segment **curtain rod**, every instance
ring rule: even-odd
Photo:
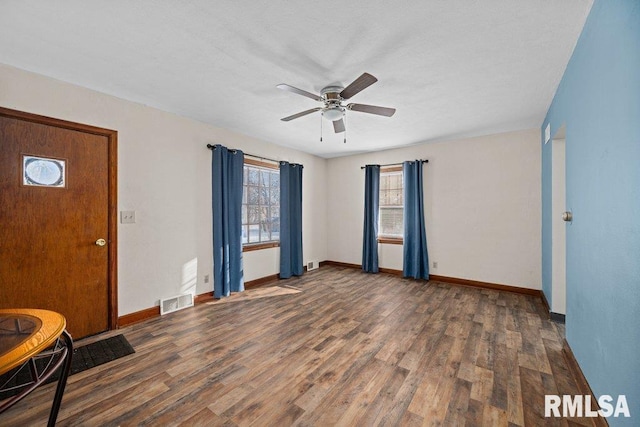
[[[395,163],[378,165],[377,166],[383,167],[390,166],[394,166],[401,165],[404,163],[402,162],[397,162],[399,163]],[[427,159],[421,159],[420,161],[423,163],[427,163],[430,161]],[[361,166],[361,169],[365,169],[365,166]]]
[[[251,157],[262,160],[266,160],[280,164],[280,160],[276,160],[261,156],[251,154],[247,153],[244,153],[245,156]],[[211,149],[209,150],[213,150],[215,149],[215,145],[209,144],[207,144],[207,148]],[[230,151],[234,152],[238,151],[235,149],[229,149]]]

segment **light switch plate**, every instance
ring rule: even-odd
[[[124,224],[128,224],[135,223],[136,221],[136,212],[134,211],[121,211],[121,223]]]

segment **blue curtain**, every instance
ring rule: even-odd
[[[242,202],[244,153],[239,150],[230,150],[220,145],[214,145],[212,159],[212,201],[213,223],[213,253],[214,275],[214,298],[229,296],[230,292],[239,292],[244,290],[244,283],[242,259],[242,233],[241,216]]]
[[[285,279],[294,276],[299,276],[303,274],[302,231],[302,172],[303,166],[299,164],[291,164],[287,162],[280,162],[280,278]]]
[[[363,247],[362,256],[362,271],[373,273],[378,273],[379,269],[378,256],[378,243],[377,241],[378,233],[380,170],[379,165],[365,165],[365,190],[364,213]]]
[[[404,198],[404,210],[403,219],[404,223],[403,244],[403,276],[419,279],[429,279],[429,270],[425,224],[424,219],[423,175],[422,160],[410,161],[403,162]]]

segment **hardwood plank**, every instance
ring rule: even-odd
[[[467,381],[457,378],[459,379],[455,379],[454,385],[451,397],[448,403],[444,425],[464,425],[470,399],[471,387],[471,383]]]
[[[507,369],[507,418],[509,422],[514,425],[524,426],[524,420],[522,394],[520,372],[518,361],[518,352],[516,348],[511,348],[507,347],[506,361]]]
[[[230,421],[220,417],[212,412],[208,408],[204,408],[198,412],[178,425],[182,427],[209,427],[226,426],[230,426],[234,425]]]
[[[385,384],[380,390],[377,396],[374,400],[368,407],[364,415],[360,420],[361,425],[380,425],[383,417],[388,413],[393,406],[397,395],[400,388],[406,379],[408,374],[407,370],[396,366]]]
[[[466,425],[473,426],[482,426],[483,424],[484,404],[474,399],[470,399],[468,404],[467,411],[465,415]]]

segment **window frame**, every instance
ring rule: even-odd
[[[379,233],[377,237],[377,242],[380,244],[390,244],[403,245],[403,236],[396,236],[386,235],[380,234],[380,222],[379,224]],[[383,174],[400,172],[402,179],[402,187],[404,192],[404,183],[403,166],[394,166],[392,167],[384,167],[380,169],[380,176],[382,177]],[[381,206],[379,202],[379,213],[378,211],[379,221],[380,221],[381,216],[380,214]],[[403,211],[404,216],[404,199],[403,201],[402,207]]]
[[[245,252],[278,247],[280,246],[280,239],[276,240],[272,240],[263,242],[252,242],[242,243],[242,251]],[[248,158],[245,157],[243,167],[243,175],[245,166],[250,166],[260,168],[275,170],[279,172],[279,167],[278,165]],[[248,184],[243,182],[243,183],[243,193]],[[249,205],[246,203],[242,203],[244,206]],[[243,227],[248,224],[242,223]],[[278,209],[280,208],[280,204],[278,204]]]

